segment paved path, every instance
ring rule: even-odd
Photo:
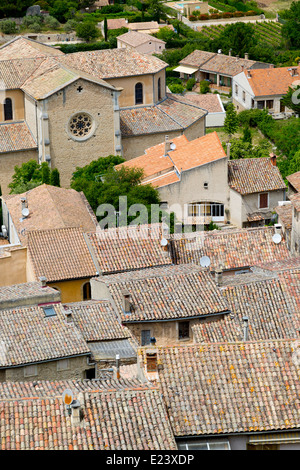
[[[258,19],[247,19],[247,17],[233,18],[218,20],[198,21],[200,22],[189,21],[186,17],[182,17],[182,22],[184,23],[191,28],[198,31],[198,27],[201,28],[204,26],[222,25],[233,24],[231,23],[242,22],[247,23],[266,22],[275,22],[274,20],[264,19],[262,19],[258,17]]]

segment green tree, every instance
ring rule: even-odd
[[[184,92],[184,86],[180,84],[174,83],[168,86],[171,92],[171,93],[180,94]]]
[[[108,39],[108,30],[107,17],[105,17],[104,20],[104,38],[106,42]]]
[[[164,2],[163,0],[149,0],[149,6],[148,10],[151,15],[153,15],[154,19],[159,23],[160,23],[160,20],[164,20],[167,18],[165,9]]]
[[[252,144],[252,135],[251,131],[249,127],[245,127],[243,130],[243,134],[242,139],[244,142],[248,142],[248,143]]]
[[[43,162],[41,165],[41,180],[42,184],[49,184],[50,182],[50,175],[51,173],[50,168],[47,162]]]
[[[60,176],[59,172],[57,168],[54,168],[51,172],[50,181],[50,185],[58,187],[60,187]]]
[[[287,19],[285,23],[283,24],[281,32],[283,37],[285,38],[290,48],[299,49],[300,47],[300,1],[294,1],[291,5],[290,9],[286,13],[285,15]]]
[[[80,38],[88,42],[97,38],[99,34],[99,32],[97,28],[94,23],[86,21],[86,22],[79,23],[76,27],[76,35]]]
[[[251,23],[247,23],[237,22],[237,23],[226,25],[219,36],[214,42],[214,47],[216,51],[221,48],[224,54],[228,54],[229,50],[231,49],[233,55],[243,57],[245,53],[248,53],[251,48],[255,47],[258,42],[255,32],[254,28]]]
[[[54,17],[49,15],[49,16],[45,18],[44,22],[47,27],[52,30],[56,30],[60,28],[60,22]]]
[[[290,87],[289,86],[288,92],[283,97],[280,102],[285,106],[294,111],[298,114],[300,115],[300,85],[294,88]]]
[[[237,113],[233,104],[229,103],[226,110],[226,115],[224,123],[224,129],[225,131],[228,135],[230,141],[231,136],[238,130],[239,126],[238,118]]]

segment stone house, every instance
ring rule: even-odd
[[[287,196],[289,197],[295,194],[300,192],[300,171],[293,174],[287,176],[286,178],[288,182],[288,189]]]
[[[291,242],[291,252],[297,256],[300,252],[300,193],[295,194],[295,195],[290,197],[291,203],[293,207],[292,216],[292,221]]]
[[[173,431],[179,450],[296,450],[300,448],[299,437],[298,404],[296,397],[299,389],[297,356],[299,347],[295,339],[283,340],[268,339],[263,341],[218,342],[192,345],[151,347],[147,346],[139,350],[140,367],[148,380],[157,385],[167,407]]]
[[[300,72],[300,66],[294,67],[281,67],[275,68],[271,67],[266,69],[250,69],[242,71],[234,77],[232,91],[233,102],[237,110],[240,111],[247,109],[267,109],[270,114],[275,118],[282,118],[294,114],[292,110],[290,110],[283,105],[280,100],[287,92],[289,88],[299,84]]]
[[[151,54],[155,53],[160,54],[165,48],[165,42],[162,40],[148,34],[130,30],[130,31],[117,37],[117,47],[122,48],[133,49],[140,53]]]
[[[197,224],[205,225],[211,222],[225,222],[225,211],[229,209],[229,192],[227,182],[228,160],[217,134],[214,132],[190,141],[185,135],[172,139],[167,135],[165,142],[145,150],[145,154],[124,163],[118,166],[143,168],[144,172],[143,184],[151,184],[158,189],[164,209],[175,213],[178,221],[190,226]]]
[[[279,233],[283,235],[290,251],[291,247],[291,236],[292,228],[293,210],[293,206],[289,200],[288,201],[284,201],[279,204],[275,209],[277,216],[277,220],[278,224],[277,225],[279,229]]]
[[[97,299],[108,299],[112,304],[120,320],[130,331],[135,340],[142,346],[149,345],[153,337],[158,345],[184,344],[193,342],[192,327],[200,322],[208,322],[218,318],[222,318],[230,312],[225,301],[210,276],[209,272],[194,264],[186,265],[151,268],[137,271],[103,276],[92,280],[92,298]]]
[[[240,227],[252,227],[264,225],[271,222],[274,218],[275,209],[278,205],[278,202],[286,200],[286,186],[276,164],[276,156],[272,156],[265,158],[253,158],[233,160],[228,160],[228,182],[230,190],[230,221]]]
[[[85,300],[91,299],[90,284],[90,279],[98,274],[93,259],[86,242],[82,228],[71,227],[51,230],[34,230],[27,233],[27,263],[26,267],[27,281],[35,281],[40,278],[44,278],[47,285],[58,290],[61,294],[61,299],[63,303]]]
[[[245,58],[235,57],[219,53],[214,53],[200,50],[196,50],[181,60],[178,67],[173,70],[180,73],[180,77],[184,79],[195,78],[197,82],[204,80],[209,81],[215,88],[224,87],[231,89],[234,77],[245,69],[257,69],[269,67],[266,63],[249,60],[248,54],[245,54]]]
[[[1,310],[0,321],[1,325],[0,342],[1,346],[0,377],[1,382],[13,381],[48,380],[71,379],[85,379],[90,369],[95,367],[90,362],[91,352],[87,344],[74,326],[67,323],[60,304],[51,302],[38,305],[16,307]]]
[[[0,47],[0,67],[1,91],[4,103],[0,111],[1,162],[0,167],[2,191],[7,193],[15,165],[19,165],[31,159],[48,162],[51,168],[55,167],[61,172],[61,185],[68,187],[73,173],[77,166],[83,166],[102,156],[122,155],[127,159],[133,158],[139,141],[138,155],[147,147],[160,141],[162,132],[171,132],[176,135],[186,133],[194,138],[205,134],[204,111],[192,105],[179,103],[166,95],[165,73],[166,63],[151,55],[141,54],[134,50],[116,49],[65,54],[55,48],[22,37],[18,37]],[[139,129],[135,129],[138,122]]]

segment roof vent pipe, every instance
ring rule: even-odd
[[[243,339],[244,341],[248,341],[248,337],[249,325],[248,323],[249,321],[248,317],[244,316],[246,317],[243,317]]]

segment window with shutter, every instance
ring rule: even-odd
[[[150,330],[142,330],[141,333],[141,344],[142,346],[150,344],[151,332]]]
[[[260,209],[264,208],[268,208],[268,193],[262,193],[260,194],[259,195],[259,207]]]

